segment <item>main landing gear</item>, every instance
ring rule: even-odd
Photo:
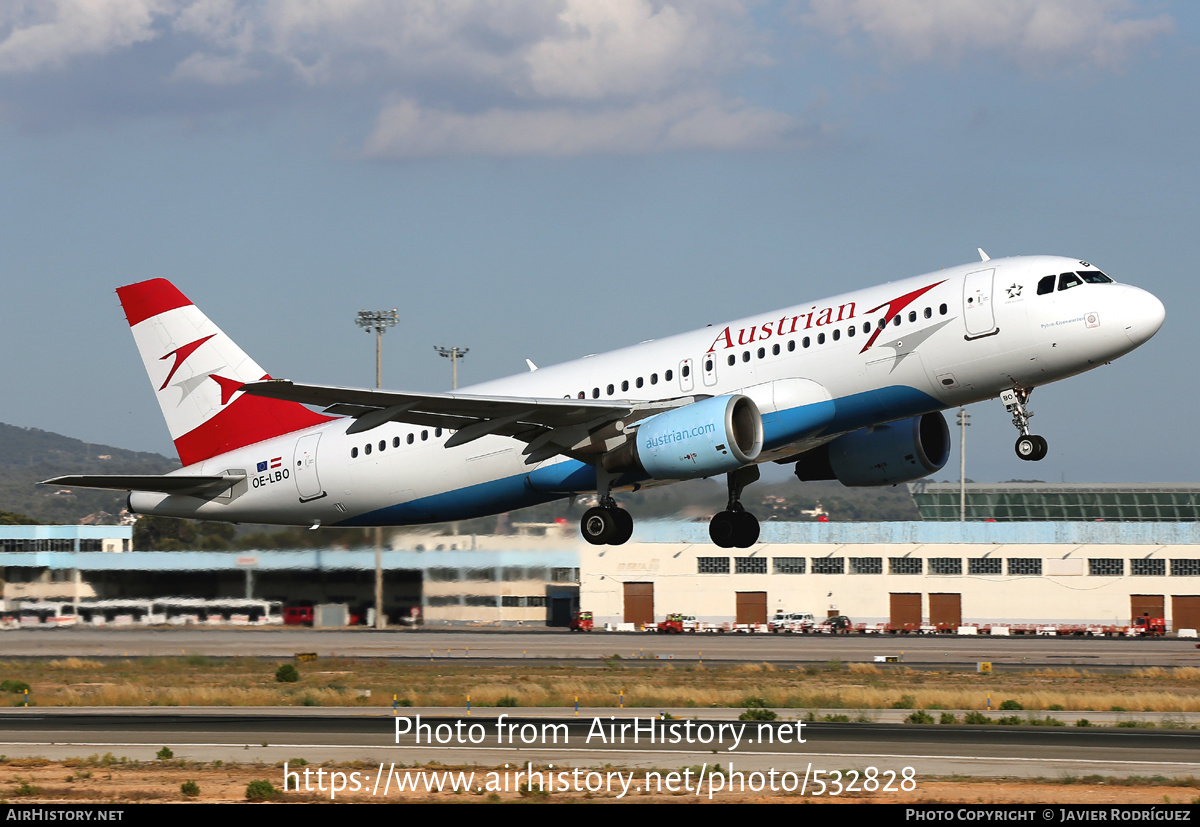
[[[1030,434],[1028,423],[1033,413],[1027,409],[1026,404],[1033,389],[1014,388],[1001,392],[1000,398],[1007,411],[1013,415],[1012,423],[1021,433],[1015,444],[1015,452],[1020,459],[1030,461],[1042,460],[1048,452],[1048,443],[1043,437]]]
[[[583,538],[589,543],[595,545],[622,545],[630,539],[633,529],[633,518],[628,512],[619,508],[611,493],[612,477],[599,466],[597,468],[598,505],[585,511],[580,522],[580,527]]]
[[[758,521],[754,515],[746,511],[740,501],[741,494],[745,487],[760,478],[758,466],[752,465],[727,474],[729,498],[726,510],[718,513],[711,519],[709,532],[711,540],[720,548],[747,548],[755,544],[759,538],[760,530]]]
[[[611,497],[601,499],[609,503],[587,509],[581,519],[581,533],[586,541],[594,545],[620,545],[628,541],[633,532],[633,518],[628,512],[618,507]]]

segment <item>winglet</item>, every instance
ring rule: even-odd
[[[528,358],[525,360],[528,367],[531,372],[538,370],[538,367]]]
[[[984,252],[982,248],[977,248],[977,249],[982,261],[985,262],[990,261],[990,257]]]

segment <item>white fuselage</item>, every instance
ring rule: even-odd
[[[458,394],[613,400],[652,400],[740,393],[751,397],[762,412],[766,439],[758,462],[792,456],[855,430],[995,397],[1005,388],[1034,388],[1096,367],[1134,349],[1156,332],[1163,319],[1161,302],[1144,290],[1119,283],[1089,283],[1038,293],[1047,276],[1095,269],[1075,259],[1039,256],[984,261],[753,316],[461,389]],[[354,435],[345,434],[351,420],[337,420],[225,453],[178,473],[246,473],[246,481],[214,501],[144,492],[132,494],[131,504],[137,512],[234,521],[286,524],[402,524],[462,519],[516,508],[595,488],[595,476],[584,463],[558,456],[534,466],[526,465],[521,441],[491,435],[458,447],[444,447],[449,431],[391,423]]]

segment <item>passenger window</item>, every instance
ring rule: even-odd
[[[1059,278],[1058,290],[1060,291],[1065,290],[1078,285],[1082,283],[1078,276],[1074,273],[1062,273]]]
[[[393,438],[393,440],[392,444],[393,448],[398,448],[400,445],[400,439],[398,436]]]
[[[742,357],[742,362],[746,362],[750,361],[750,351],[744,351]]]
[[[614,385],[610,384],[606,388],[606,395],[611,397],[614,393]]]
[[[435,438],[440,438],[442,435],[442,430],[440,427],[435,429]]]
[[[637,377],[635,383],[637,388],[642,388],[644,384],[644,381],[642,377]]]
[[[382,452],[386,449],[386,441],[382,440],[380,440],[378,444],[378,450]]]
[[[924,310],[924,318],[929,319],[932,317],[932,308],[926,307]]]
[[[351,455],[352,459],[358,457],[358,455],[359,451],[357,447],[352,447],[351,451]]]
[[[730,355],[727,360],[729,366],[734,366],[736,362],[736,358],[734,355]]]
[[[939,307],[939,315],[946,315],[948,311],[947,305],[943,303]]]
[[[855,336],[856,332],[856,327],[852,324],[847,331],[847,336],[851,337]]]
[[[863,333],[866,334],[871,331],[871,323],[868,321],[863,323]]]
[[[914,311],[910,311],[909,316],[909,322],[916,322],[917,318],[917,314],[915,310]]]
[[[599,388],[598,387],[593,389],[592,394],[592,398],[597,399],[599,398],[600,392]]]
[[[765,348],[760,347],[757,351],[757,356],[760,360],[764,358],[766,354]]]
[[[369,456],[372,452],[372,445],[369,443],[364,446],[364,454]]]
[[[835,329],[832,334],[833,341],[839,341],[841,333],[840,329]]]
[[[664,377],[665,381],[671,381],[673,377],[673,370],[666,370]]]
[[[684,365],[681,369],[681,374],[683,378],[687,378],[690,374],[690,366]]]
[[[789,352],[794,352],[796,343],[795,344],[795,340],[789,340],[787,347]]]
[[[809,348],[811,343],[810,338],[806,336],[806,337],[803,338],[803,342],[802,343],[804,348]]]
[[[428,438],[428,431],[424,429],[421,433],[421,440],[425,442]]]
[[[772,346],[772,354],[776,356],[780,354],[780,345],[777,343]]]
[[[578,398],[581,399],[585,399],[586,397],[585,393],[584,391],[580,391],[579,393],[578,391]]]
[[[406,438],[407,444],[411,445],[412,444],[414,443],[414,435],[413,433],[409,433]]]
[[[900,315],[898,313],[893,319],[893,326],[899,326],[902,320]]]
[[[652,373],[650,379],[651,385],[656,385],[658,381],[658,373]]]
[[[823,332],[817,335],[817,344],[819,345],[824,344],[826,336]]]
[[[714,367],[714,363],[712,359],[708,358],[705,363],[705,371],[711,372]]]

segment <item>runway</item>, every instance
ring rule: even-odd
[[[132,657],[180,655],[290,657],[299,652],[311,652],[323,657],[393,658],[439,660],[516,661],[534,659],[593,662],[616,654],[629,663],[645,660],[810,663],[834,660],[868,662],[881,655],[901,658],[907,665],[970,668],[984,660],[998,667],[1089,667],[1200,666],[1200,650],[1194,640],[1167,638],[1114,639],[1051,637],[836,636],[776,635],[660,635],[653,633],[606,633],[574,634],[558,629],[417,629],[377,630],[363,629],[316,630],[301,628],[66,628],[54,629],[16,629],[0,631],[0,643],[8,657]]]

